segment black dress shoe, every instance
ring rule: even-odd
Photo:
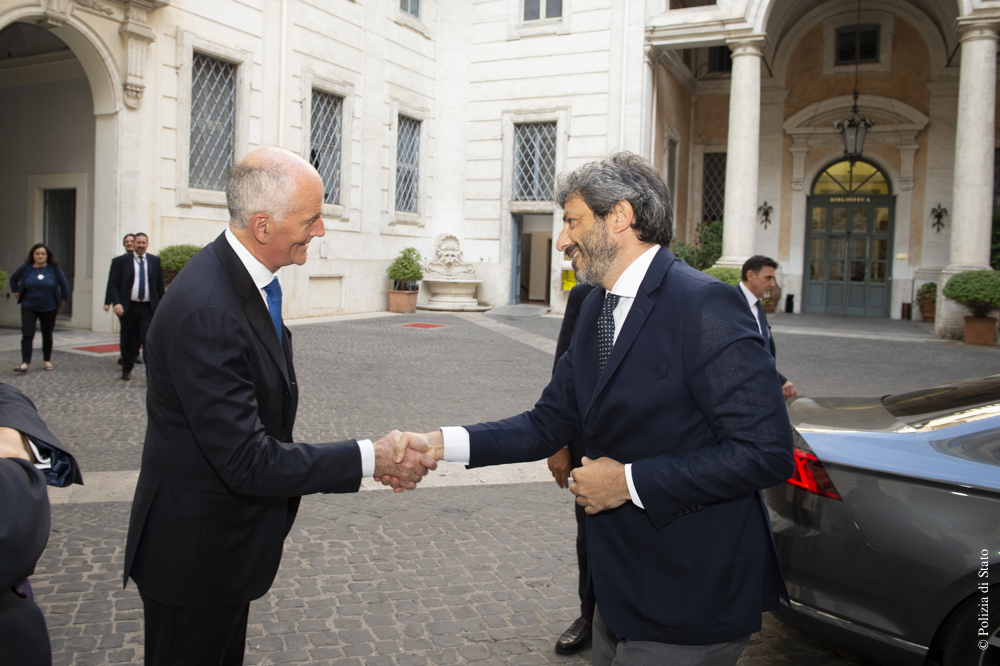
[[[125,381],[129,381],[131,378],[131,373],[128,371],[123,371],[121,377],[121,379]]]
[[[592,630],[591,622],[581,617],[576,619],[572,624],[559,638],[556,643],[555,648],[556,652],[562,654],[568,654],[578,651],[586,645],[591,636]]]

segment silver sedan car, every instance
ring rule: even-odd
[[[771,517],[774,538],[791,601],[775,612],[781,620],[836,646],[883,665],[1000,666],[1000,592],[1000,568],[1000,378],[998,374],[913,392],[877,398],[796,398],[787,404],[795,435],[796,472],[790,481],[763,492]]]

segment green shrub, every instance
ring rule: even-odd
[[[169,285],[176,276],[187,264],[190,260],[202,247],[190,244],[164,246],[157,256],[160,258],[165,285]]]
[[[679,241],[673,245],[672,250],[676,257],[683,260],[689,265],[694,267],[697,262],[697,246],[680,241]]]
[[[7,287],[8,281],[8,277],[6,273],[2,270],[0,270],[0,292],[4,291]]]
[[[976,270],[963,272],[951,278],[945,286],[943,292],[946,297],[956,301],[972,309],[974,317],[986,317],[991,311],[1000,309],[1000,272],[992,270]]]
[[[916,304],[920,307],[927,303],[932,306],[936,306],[936,297],[937,285],[934,281],[925,283],[917,290],[915,298]]]
[[[416,283],[423,278],[422,269],[420,265],[421,257],[420,253],[413,247],[403,249],[387,270],[387,276],[394,281],[394,290],[416,291],[419,287]]]
[[[692,244],[681,242],[675,243],[673,250],[674,254],[696,269],[703,270],[715,264],[722,253],[722,245],[723,223],[721,219],[709,222],[702,222],[698,225],[696,241]]]
[[[727,267],[713,266],[702,271],[732,286],[737,287],[741,279],[741,273],[740,269],[733,267]]]

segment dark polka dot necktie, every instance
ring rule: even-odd
[[[598,372],[602,373],[606,363],[614,344],[615,323],[613,313],[620,299],[618,295],[608,292],[606,295],[601,314],[598,320],[598,336],[597,340],[598,362]]]

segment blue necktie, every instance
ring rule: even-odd
[[[270,283],[263,288],[267,295],[267,303],[269,312],[280,342],[282,341],[281,297],[282,298],[281,288],[276,276]]]
[[[138,295],[138,299],[140,302],[145,300],[146,294],[144,258],[140,256],[139,261],[139,276]]]
[[[758,321],[761,333],[764,339],[764,347],[770,352],[770,346],[769,342],[770,334],[765,312],[762,302],[759,298],[756,302],[757,314]]]
[[[599,374],[603,372],[607,360],[613,347],[614,341],[615,324],[613,314],[620,297],[612,293],[608,292],[606,295],[602,310],[598,320],[598,335],[597,340],[598,362],[598,368]]]

